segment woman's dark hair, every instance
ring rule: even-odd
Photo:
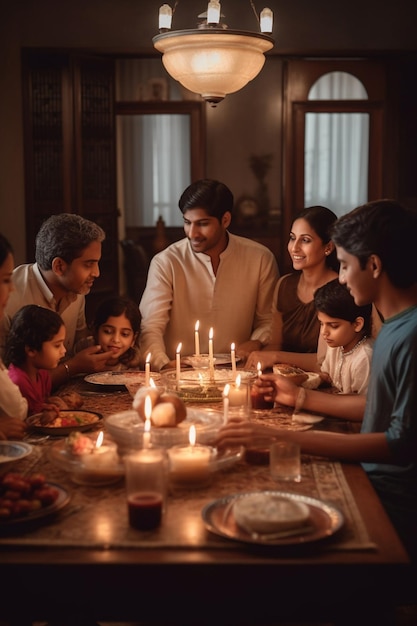
[[[203,179],[194,182],[185,189],[179,200],[178,206],[183,214],[189,209],[198,208],[204,209],[208,215],[215,217],[220,221],[223,216],[226,212],[232,213],[234,201],[233,195],[229,188],[224,184],[218,181],[209,179]]]
[[[311,227],[320,238],[325,245],[332,239],[331,234],[332,227],[337,220],[337,215],[332,211],[326,207],[319,205],[304,208],[294,219],[294,223],[298,219],[303,219],[307,221]],[[339,264],[337,257],[336,250],[334,250],[326,257],[325,261],[327,266],[337,272],[339,271]]]
[[[104,324],[106,324],[109,317],[118,317],[124,314],[129,321],[136,338],[136,345],[139,334],[141,322],[141,317],[138,305],[132,300],[128,298],[115,296],[102,301],[96,310],[91,327],[95,340],[97,341],[98,332],[100,327]],[[120,357],[120,362],[127,364],[136,361],[136,354],[137,350],[133,345]]]
[[[11,245],[4,235],[3,236],[0,232],[0,265],[1,267],[9,254],[13,254],[13,249]]]
[[[371,332],[372,320],[372,305],[368,304],[363,306],[357,306],[346,285],[340,283],[338,278],[337,278],[323,285],[315,291],[314,300],[316,310],[325,314],[333,318],[342,319],[353,323],[357,317],[362,317],[364,321],[363,333],[370,337]]]
[[[20,366],[24,364],[26,360],[26,348],[40,351],[44,342],[49,341],[56,335],[64,324],[62,319],[59,314],[49,309],[38,305],[30,304],[22,307],[13,317],[6,341],[4,361],[7,367],[11,364],[16,366]]]
[[[374,254],[381,259],[383,269],[393,284],[400,288],[408,288],[417,282],[417,267],[414,248],[417,238],[417,212],[402,205],[398,201],[387,199],[381,199],[360,206],[340,218],[334,225],[332,229],[332,239],[336,244],[358,259],[361,268],[365,269],[369,257]]]

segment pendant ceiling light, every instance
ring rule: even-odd
[[[214,107],[228,94],[238,91],[259,74],[265,62],[265,53],[273,47],[275,41],[271,38],[273,18],[272,11],[266,7],[259,16],[260,32],[231,30],[223,23],[218,0],[209,0],[207,12],[197,16],[202,20],[195,29],[171,31],[172,16],[179,1],[176,2],[173,10],[168,4],[161,6],[159,14],[159,26],[160,34],[153,38],[154,47],[163,54],[162,61],[168,73],[190,91],[200,95]],[[257,19],[258,17],[253,2],[249,0]]]

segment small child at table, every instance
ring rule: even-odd
[[[22,439],[25,433],[25,424],[24,419],[27,415],[27,402],[20,392],[19,388],[10,380],[7,369],[0,356],[0,440],[7,439]],[[14,258],[12,246],[6,238],[0,232],[0,320],[3,316],[4,310],[10,294],[13,290],[12,274],[14,266]]]
[[[340,393],[349,394],[354,393],[366,395],[370,373],[374,341],[371,337],[372,315],[372,305],[357,306],[346,285],[340,283],[338,278],[329,282],[317,289],[314,295],[314,300],[320,325],[320,332],[327,345],[325,357],[321,365],[321,376],[324,381],[333,385]]]
[[[106,362],[107,370],[112,371],[121,371],[131,368],[139,367],[140,361],[140,352],[138,344],[140,330],[141,318],[138,306],[132,299],[117,296],[105,300],[98,306],[91,327],[92,335],[76,344],[75,352],[90,345],[99,344],[103,351],[112,351],[112,357]]]
[[[59,396],[51,396],[52,382],[50,371],[58,365],[67,352],[64,345],[66,330],[62,319],[58,313],[37,305],[25,305],[13,316],[5,347],[5,362],[8,367],[9,378],[17,385],[28,403],[28,416],[49,409],[56,416],[60,409],[79,408],[80,402],[78,397]]]

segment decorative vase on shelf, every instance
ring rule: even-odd
[[[270,206],[268,187],[265,181],[266,176],[271,166],[273,155],[271,154],[258,156],[254,155],[250,156],[249,161],[251,169],[257,181],[256,199],[259,207],[259,217],[262,224],[266,224]]]

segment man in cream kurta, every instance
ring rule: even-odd
[[[268,248],[252,240],[234,235],[228,232],[233,204],[233,196],[226,186],[216,181],[205,180],[194,183],[182,194],[179,205],[184,217],[184,227],[187,237],[172,244],[153,258],[150,265],[146,287],[140,305],[142,318],[141,337],[142,358],[150,353],[152,369],[156,370],[174,366],[178,344],[182,343],[181,356],[193,355],[195,351],[194,334],[196,322],[199,321],[200,353],[208,353],[209,328],[213,328],[213,348],[215,353],[230,353],[232,343],[236,344],[236,355],[244,357],[269,341],[270,335],[272,294],[279,275],[275,256]]]

